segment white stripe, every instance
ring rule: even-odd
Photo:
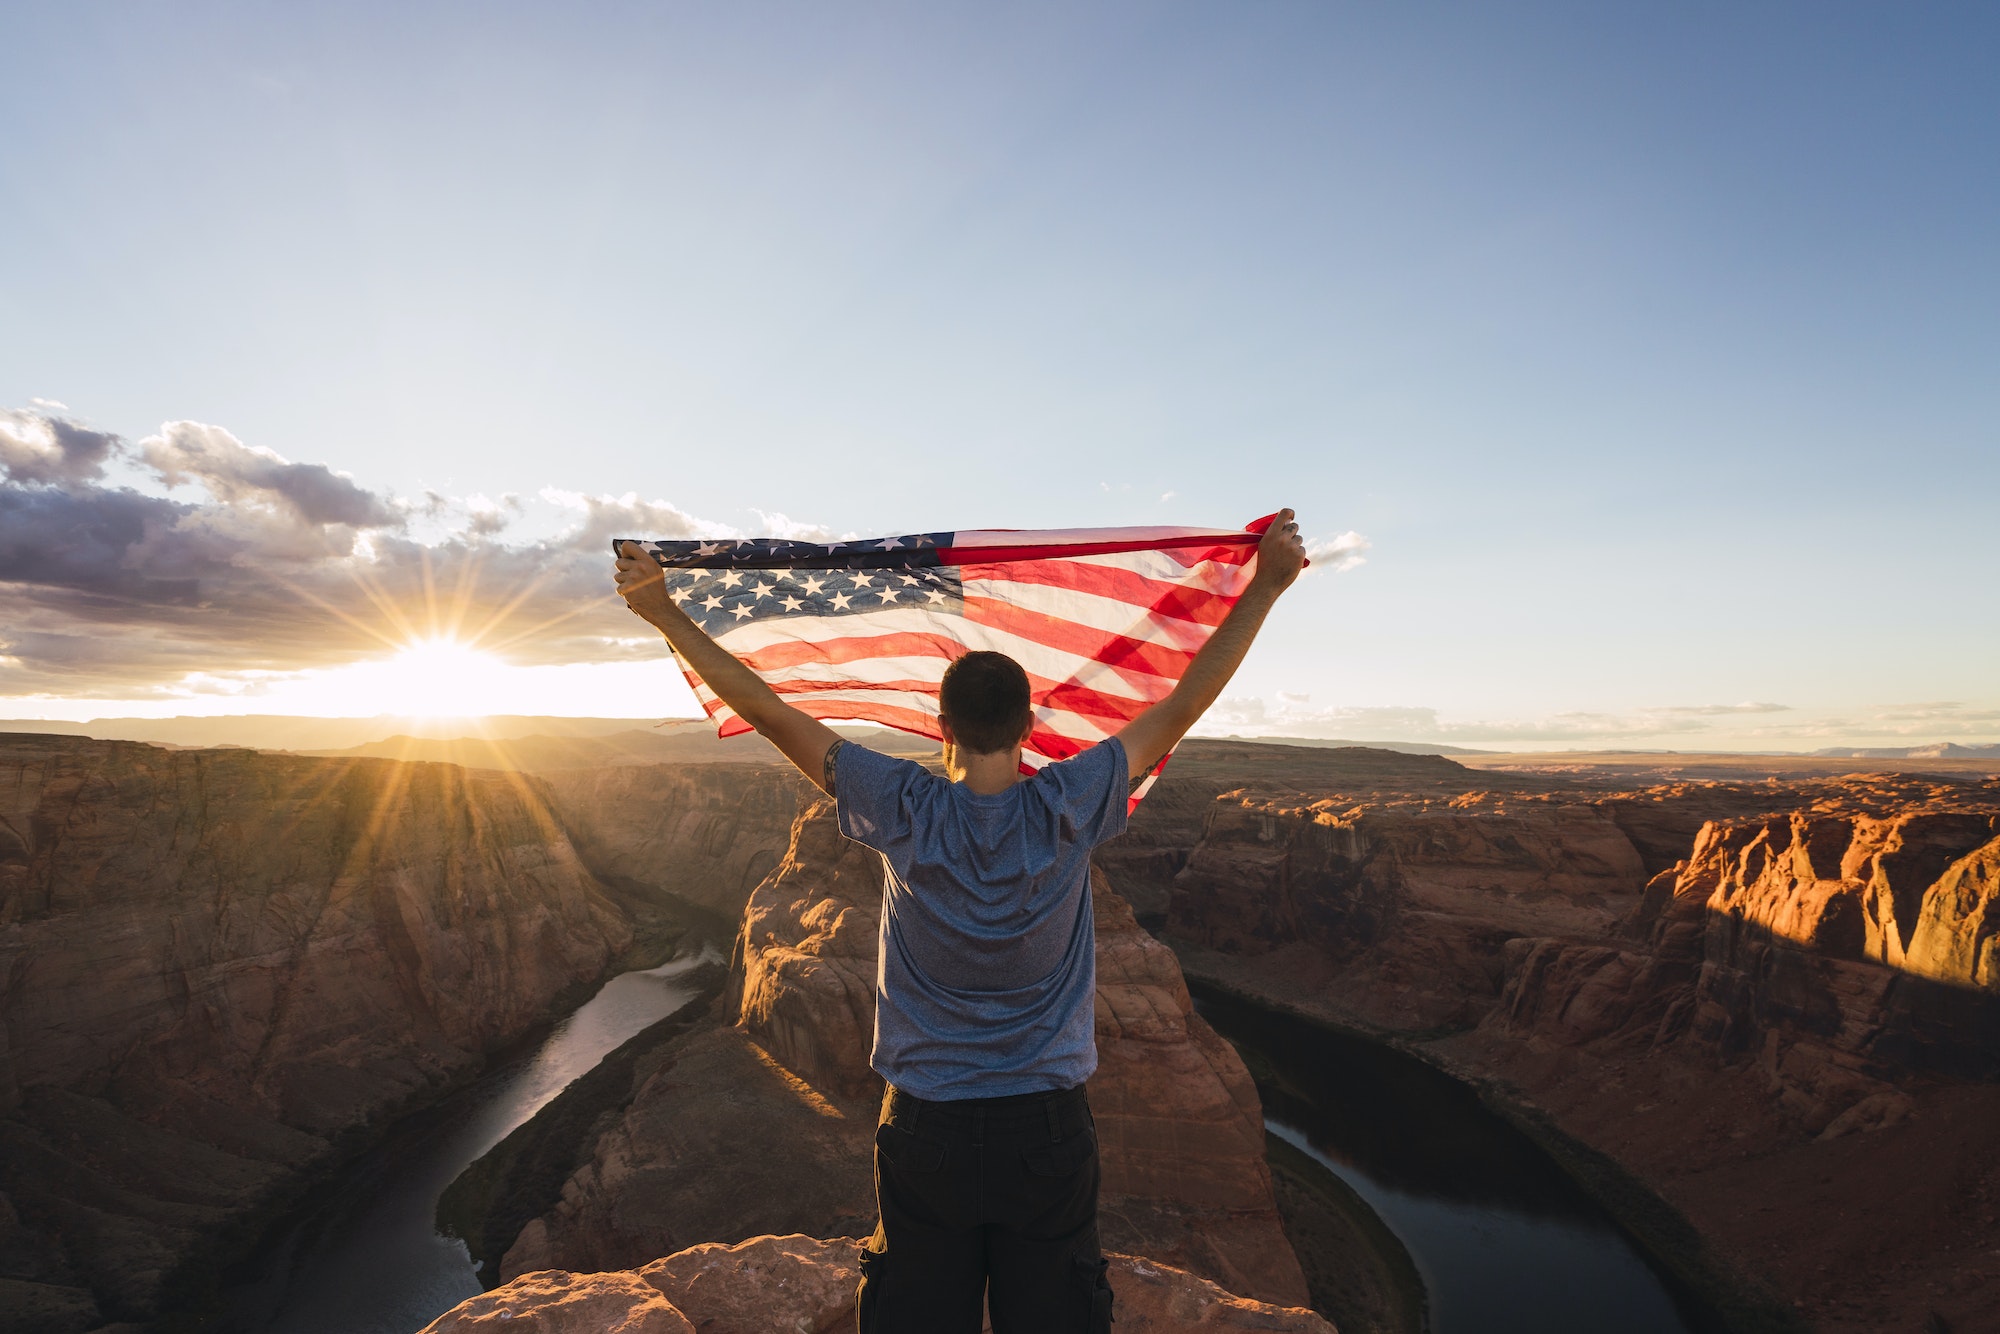
[[[964,579],[965,595],[990,598],[1024,610],[1035,611],[1091,629],[1192,652],[1197,651],[1215,631],[1213,626],[1151,612],[1114,598],[1075,589],[984,578]]]
[[[910,691],[858,689],[804,692],[789,699],[790,704],[814,701],[821,703],[866,702],[907,708],[933,718],[939,713],[936,695]],[[1093,744],[1116,733],[1124,724],[1110,726],[1075,712],[1042,706],[1035,709],[1034,716],[1040,728],[1084,745]],[[704,684],[696,689],[697,698],[705,706],[719,698]],[[713,719],[719,723],[727,712],[727,705]]]
[[[1136,527],[1059,530],[970,530],[952,533],[949,544],[955,548],[1071,545],[1107,542],[1158,542],[1186,538],[1213,538],[1244,537],[1247,530],[1159,526],[1153,527]]]
[[[1156,582],[1222,596],[1238,596],[1254,576],[1254,563],[1238,564],[1206,560],[1189,565],[1173,557],[1171,553],[1155,551],[1137,551],[1080,555],[1060,558],[1063,562],[1126,570]]]

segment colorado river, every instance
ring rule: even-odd
[[[1484,1108],[1472,1090],[1419,1061],[1392,1049],[1223,997],[1203,997],[1198,1010],[1243,1053],[1257,1078],[1269,1131],[1300,1149],[1351,1187],[1401,1240],[1425,1283],[1432,1334],[1692,1334],[1720,1326],[1671,1285],[1613,1220],[1528,1138]]]
[[[258,1280],[231,1293],[229,1326],[258,1334],[413,1334],[442,1312],[483,1289],[463,1241],[438,1235],[434,1221],[439,1195],[461,1171],[629,1038],[682,1007],[697,993],[681,979],[703,962],[720,960],[712,951],[610,979],[591,999],[559,1023],[535,1050],[397,1127],[388,1141],[347,1167],[337,1188],[265,1254]]]

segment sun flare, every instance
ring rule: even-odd
[[[496,696],[507,693],[510,666],[493,655],[450,638],[438,637],[413,641],[389,658],[355,664],[342,673],[346,678],[341,684],[358,712],[419,717],[474,716],[491,712]]]

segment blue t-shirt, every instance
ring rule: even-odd
[[[1064,1089],[1084,1083],[1097,1067],[1094,1033],[1095,946],[1089,878],[1091,848],[1124,831],[1127,807],[1127,758],[1121,743],[1112,737],[997,794],[982,795],[914,764],[846,743],[836,755],[835,791],[841,832],[882,854],[886,869],[877,979],[877,1011],[871,1066],[893,1086],[927,1100],[952,1100]]]

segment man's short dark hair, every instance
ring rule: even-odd
[[[1029,683],[1024,669],[1008,655],[991,651],[971,651],[952,662],[943,673],[940,694],[940,710],[962,750],[983,754],[1009,750],[1021,740],[1031,720]]]

